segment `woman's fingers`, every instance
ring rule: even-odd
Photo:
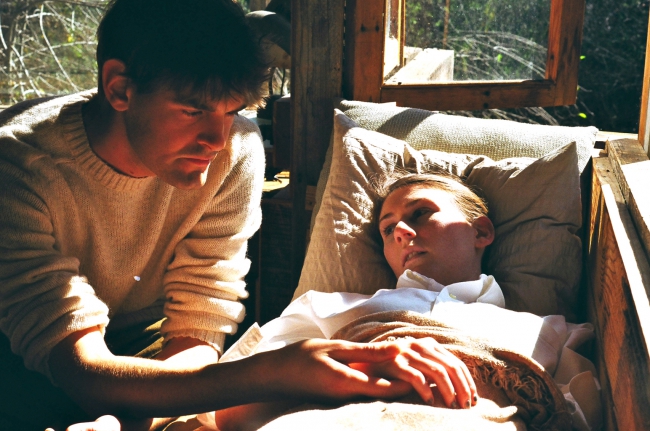
[[[475,384],[467,367],[462,361],[432,338],[423,338],[421,339],[406,339],[389,342],[369,344],[375,346],[379,349],[385,348],[392,353],[396,349],[398,353],[392,358],[382,361],[371,361],[377,365],[367,367],[366,372],[374,373],[390,379],[398,379],[409,383],[425,402],[432,403],[433,394],[429,384],[434,383],[437,387],[446,405],[455,408],[468,408],[476,403],[477,393]]]
[[[121,427],[120,422],[113,416],[107,415],[98,418],[94,422],[84,423],[80,423],[69,426],[66,431],[120,431]]]

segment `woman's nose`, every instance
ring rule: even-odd
[[[400,243],[403,241],[407,241],[413,239],[416,235],[415,231],[406,223],[401,221],[396,224],[394,230],[394,234],[396,241]]]

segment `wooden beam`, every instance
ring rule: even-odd
[[[620,139],[607,141],[608,156],[620,187],[623,198],[627,206],[648,258],[650,259],[650,193],[648,193],[648,185],[650,185],[650,160],[636,140],[628,139]]]
[[[650,267],[639,242],[609,159],[594,159],[588,247],[589,277],[589,319],[594,325],[597,338],[598,353],[596,360],[605,402],[604,416],[607,430],[650,430],[650,366],[649,362],[650,330],[650,306],[647,292],[650,287]]]
[[[345,58],[344,97],[353,100],[379,102],[384,73],[383,69],[384,27],[385,29],[383,17],[385,9],[385,0],[348,0],[346,7],[346,21],[345,25],[346,33]]]
[[[291,129],[292,151],[291,185],[293,206],[292,223],[292,283],[296,288],[304,259],[308,221],[305,209],[307,185],[316,185],[329,142],[333,124],[333,98],[341,96],[343,47],[344,0],[292,0],[292,57],[291,80]]]
[[[650,117],[649,119],[650,111],[649,107],[650,101],[650,23],[648,29],[648,34],[646,44],[646,57],[645,61],[643,85],[640,117],[639,124],[639,142],[644,149],[646,154],[650,155]]]
[[[553,106],[574,104],[577,96],[578,74],[585,6],[585,0],[551,0],[551,13],[549,27],[549,33],[546,78],[558,84],[557,89]]]
[[[398,106],[406,106],[432,110],[474,110],[495,108],[533,106],[551,106],[554,100],[555,86],[551,81],[541,80],[539,81],[487,81],[453,82],[443,84],[393,85],[384,85],[381,95],[381,102],[396,102]]]

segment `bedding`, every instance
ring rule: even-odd
[[[266,430],[293,429],[331,429],[352,430],[401,429],[408,430],[425,428],[440,429],[522,430],[567,429],[585,430],[598,429],[600,425],[600,401],[594,366],[577,352],[594,336],[590,324],[570,324],[561,316],[540,317],[529,313],[516,312],[485,303],[466,304],[453,301],[438,301],[428,314],[380,307],[380,312],[358,316],[333,333],[332,338],[361,342],[375,342],[391,338],[432,336],[464,360],[472,372],[481,397],[477,406],[469,410],[446,409],[440,403],[433,407],[422,405],[416,394],[394,402],[361,402],[342,406],[320,405],[303,405],[281,415],[260,429]],[[263,329],[253,326],[242,339],[246,344],[237,347],[236,354],[227,353],[222,360],[235,360],[258,351]],[[210,415],[200,415],[200,420],[209,427]],[[298,340],[285,338],[286,343]]]
[[[503,289],[507,308],[543,315],[562,314],[573,320],[576,314],[581,265],[581,243],[577,233],[581,225],[581,203],[579,179],[579,161],[575,143],[569,143],[538,159],[523,157],[495,161],[485,156],[469,154],[455,154],[432,150],[416,150],[405,142],[383,134],[363,129],[341,112],[335,111],[331,164],[326,183],[315,219],[299,285],[294,294],[294,299],[310,290],[327,292],[340,291],[369,294],[395,285],[395,278],[385,261],[379,244],[374,240],[369,223],[372,210],[372,196],[368,186],[379,175],[399,167],[421,171],[433,167],[459,175],[471,186],[482,192],[487,201],[496,230],[496,242],[488,248],[484,261],[484,272],[493,274]]]

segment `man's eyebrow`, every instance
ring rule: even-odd
[[[174,99],[174,102],[179,104],[186,105],[198,110],[202,110],[210,112],[215,112],[215,109],[205,102],[197,98],[191,97],[176,96]],[[247,107],[247,103],[242,103],[241,105],[234,109],[228,112],[239,112]]]
[[[173,101],[179,104],[189,106],[198,110],[203,110],[211,112],[215,112],[213,108],[203,101],[197,98],[191,97],[186,97],[178,95],[174,97]]]

